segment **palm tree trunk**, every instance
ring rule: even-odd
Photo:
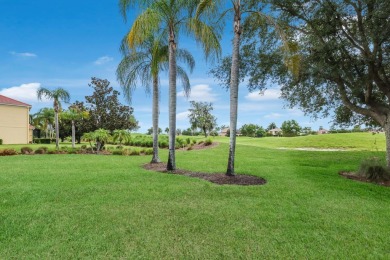
[[[175,40],[175,35],[173,29],[170,30],[169,45],[169,154],[167,166],[167,171],[172,171],[176,170],[175,153],[176,124],[176,82],[176,48],[177,48]]]
[[[72,148],[75,148],[75,125],[74,120],[71,121],[72,125]]]
[[[159,99],[158,80],[158,76],[154,74],[153,79],[153,109],[152,113],[153,129],[153,156],[151,162],[152,163],[159,163],[160,161],[158,154],[158,148],[159,150],[158,141],[158,131],[159,125],[158,127],[159,115]]]
[[[232,63],[231,72],[230,95],[230,142],[228,162],[226,175],[231,176],[235,175],[234,167],[235,157],[236,140],[237,118],[238,103],[239,71],[239,50],[240,44],[241,26],[240,22],[241,20],[240,5],[240,1],[238,0],[235,5],[234,26],[234,37],[233,44]]]
[[[59,122],[58,109],[55,109],[55,124],[56,140],[56,150],[59,150]]]

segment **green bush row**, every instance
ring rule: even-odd
[[[47,138],[34,138],[33,141],[33,143],[40,144],[47,144],[54,143],[55,141],[55,139]]]

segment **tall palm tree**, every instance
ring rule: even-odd
[[[75,134],[76,136],[75,122],[78,120],[85,119],[89,117],[89,115],[87,111],[81,111],[78,107],[74,106],[70,106],[68,110],[61,114],[61,116],[65,119],[71,120],[72,136],[72,148],[75,148],[75,143],[76,139]]]
[[[213,54],[219,55],[221,50],[219,42],[219,37],[214,28],[206,23],[209,16],[206,8],[204,17],[199,16],[195,18],[195,12],[200,0],[159,0],[155,1],[141,0],[120,0],[119,5],[125,19],[129,7],[137,4],[145,10],[136,18],[131,28],[127,38],[130,48],[135,48],[146,40],[150,35],[160,32],[164,33],[168,40],[169,52],[169,125],[169,154],[167,166],[167,170],[172,171],[176,169],[175,154],[176,120],[176,89],[177,65],[176,61],[177,47],[177,36],[180,32],[184,32],[194,37],[202,46],[207,57]]]
[[[262,1],[251,1],[231,0],[232,8],[222,12],[222,16],[231,11],[233,14],[233,45],[230,76],[230,135],[229,154],[226,175],[231,176],[235,176],[234,162],[235,164],[236,136],[237,132],[238,98],[239,82],[240,46],[242,30],[242,14],[247,13],[253,17],[259,17],[258,22],[270,24],[274,26],[284,44],[286,53],[289,51],[288,44],[283,31],[275,20],[267,14],[260,12],[255,9],[256,5],[260,5]],[[214,8],[222,3],[225,4],[225,1],[215,0],[201,0],[197,12],[198,17],[204,9]],[[247,3],[252,2],[249,6],[253,7],[253,10],[249,8],[243,10],[243,2]],[[290,66],[294,67],[295,63]]]
[[[137,51],[130,50],[126,39],[122,41],[121,50],[124,57],[118,66],[117,71],[117,77],[128,101],[131,102],[131,96],[133,91],[138,83],[137,78],[145,88],[148,94],[150,91],[150,85],[153,85],[153,107],[152,111],[153,131],[153,154],[151,163],[156,163],[160,162],[158,154],[158,137],[159,103],[159,72],[166,67],[168,60],[168,46],[164,44],[164,40],[159,37],[151,36],[144,42],[138,46]],[[191,54],[185,50],[179,49],[177,54],[179,60],[181,60],[187,64],[191,71],[193,70],[195,62]],[[178,76],[180,77],[185,93],[189,93],[190,85],[188,77],[183,68],[178,67]]]
[[[53,90],[50,90],[46,88],[41,87],[37,90],[37,94],[38,100],[42,100],[42,98],[47,97],[45,98],[53,100],[53,106],[55,114],[55,122],[56,142],[56,148],[58,151],[59,147],[59,120],[58,115],[60,111],[61,107],[61,102],[59,101],[69,102],[70,98],[69,94],[66,90],[62,88],[58,88]]]

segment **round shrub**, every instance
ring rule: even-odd
[[[29,154],[33,153],[33,149],[29,147],[22,147],[21,149],[21,153],[24,154]]]
[[[386,166],[384,162],[382,161],[377,157],[372,157],[367,159],[362,162],[358,171],[359,175],[364,177],[373,182],[381,182],[390,180],[390,171]]]
[[[0,152],[0,156],[9,156],[16,155],[19,154],[15,151],[17,150],[11,149],[5,149],[1,151]]]
[[[40,148],[37,149],[33,152],[36,154],[45,154],[46,152],[44,149]]]

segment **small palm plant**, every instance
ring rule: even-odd
[[[113,134],[113,138],[114,142],[119,141],[119,146],[122,146],[122,142],[124,141],[126,142],[130,141],[131,135],[129,131],[125,130],[114,130]]]
[[[94,138],[96,142],[96,152],[98,153],[104,146],[104,145],[109,139],[111,137],[109,131],[101,128],[99,129],[94,131]]]

